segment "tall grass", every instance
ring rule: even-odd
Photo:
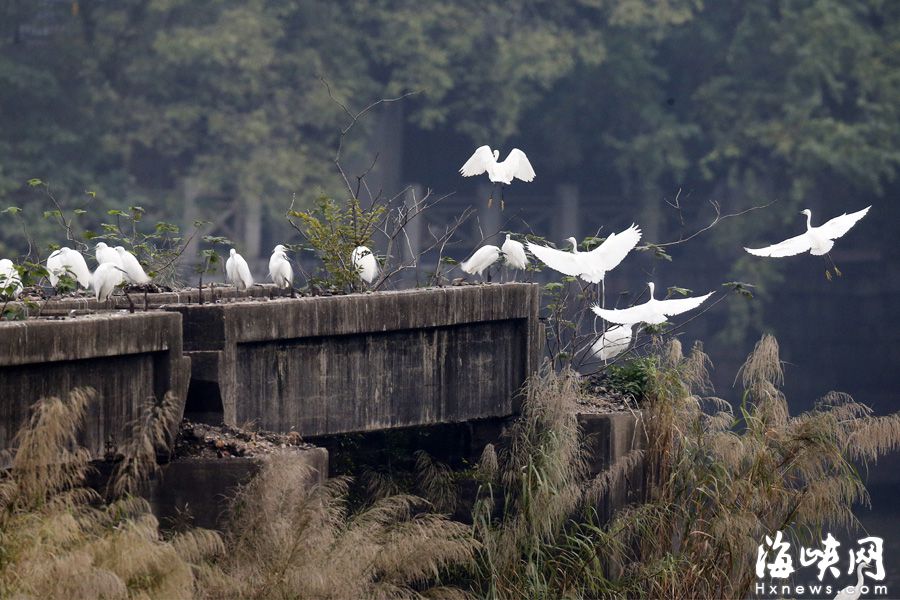
[[[76,389],[65,399],[54,397],[42,399],[34,405],[30,419],[16,436],[10,467],[0,482],[0,596],[31,598],[111,598],[144,597],[188,598],[194,594],[194,565],[223,550],[220,538],[212,532],[197,530],[181,534],[167,540],[160,536],[156,522],[145,500],[126,494],[104,503],[97,493],[84,485],[89,468],[89,453],[77,444],[77,435],[89,403],[95,400],[92,390]],[[145,434],[151,438],[159,425],[152,417],[157,409],[149,408],[145,413]],[[125,460],[133,465],[145,459],[132,446],[126,450]],[[129,475],[123,472],[116,476],[113,488],[127,490]]]

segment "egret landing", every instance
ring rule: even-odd
[[[499,155],[499,150],[491,150],[490,146],[484,145],[479,147],[460,169],[460,173],[465,177],[475,176],[487,172],[490,180],[493,184],[488,201],[488,208],[492,203],[495,185],[501,185],[501,211],[504,207],[503,192],[502,184],[509,185],[515,178],[525,182],[532,182],[536,175],[532,166],[524,152],[517,148],[513,149],[504,161],[498,163]]]
[[[768,247],[755,249],[745,248],[748,253],[756,256],[777,258],[797,255],[808,251],[811,255],[822,256],[826,263],[825,276],[830,281],[832,277],[828,264],[829,260],[836,275],[840,277],[842,274],[830,256],[830,252],[834,245],[834,241],[844,235],[860,220],[865,216],[871,207],[870,205],[864,209],[850,214],[845,213],[828,221],[817,227],[811,226],[811,212],[808,208],[799,213],[806,216],[807,232]]]

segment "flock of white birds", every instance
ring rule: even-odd
[[[654,325],[664,323],[671,317],[696,309],[712,296],[712,292],[701,296],[672,299],[655,299],[655,283],[649,282],[649,300],[641,304],[622,309],[607,309],[595,304],[591,307],[594,313],[613,326],[604,331],[590,349],[591,355],[606,361],[626,351],[631,344],[634,326],[642,324]],[[582,252],[575,237],[565,240],[572,246],[571,251],[565,251],[528,241],[527,247],[531,254],[549,268],[564,275],[578,278],[589,284],[600,284],[608,272],[618,266],[641,239],[641,229],[633,223],[629,228],[617,233],[613,233],[596,248]],[[828,257],[836,239],[842,236],[872,208],[867,207],[860,211],[836,217],[817,227],[811,225],[812,213],[807,209],[801,212],[807,219],[807,229],[804,233],[768,247],[756,249],[744,248],[749,254],[765,257],[786,257],[808,252],[813,255]],[[487,174],[493,184],[511,184],[514,178],[530,183],[536,177],[535,172],[525,153],[515,147],[503,162],[498,162],[499,152],[486,145],[478,148],[459,171],[465,177]],[[503,246],[483,245],[466,261],[460,264],[465,273],[481,275],[502,258],[507,268],[523,270],[529,265],[524,245],[507,234]],[[832,260],[831,265],[837,275],[842,274]],[[826,278],[831,279],[830,272],[826,265]]]
[[[113,248],[100,241],[95,248],[96,268],[92,274],[81,252],[67,247],[54,251],[46,261],[49,283],[56,288],[61,276],[66,275],[74,279],[79,287],[93,290],[98,300],[107,301],[117,287],[125,283],[146,284],[150,279],[136,257],[120,245]],[[567,238],[572,250],[566,251],[528,241],[527,250],[547,267],[564,275],[578,278],[588,284],[600,284],[611,270],[615,269],[637,245],[642,235],[639,227],[633,224],[625,230],[610,234],[598,247],[581,252],[576,237]],[[605,361],[625,352],[631,343],[634,325],[643,324],[662,324],[669,318],[697,308],[713,294],[675,299],[655,299],[654,282],[649,282],[649,299],[645,303],[621,309],[607,309],[597,304],[591,307],[594,313],[613,326],[605,330],[591,347],[591,354]],[[808,209],[801,212],[806,216],[806,232],[771,246],[756,249],[744,248],[748,253],[763,257],[786,257],[808,252],[813,255],[828,257],[836,239],[847,233],[872,207],[836,217],[817,227],[812,226],[812,213]],[[515,179],[532,182],[537,175],[525,153],[515,147],[504,161],[499,161],[499,152],[485,145],[478,148],[459,170],[464,177],[486,174],[495,185],[509,185]],[[530,262],[525,246],[508,234],[501,247],[484,244],[459,266],[465,273],[481,276],[501,259],[509,270],[526,270]],[[269,262],[269,277],[277,287],[287,289],[293,286],[294,274],[285,246],[279,244],[274,249]],[[380,276],[380,266],[375,254],[367,246],[357,246],[348,258],[360,279],[371,285]],[[255,284],[248,262],[232,248],[225,266],[226,280],[241,291]],[[0,259],[0,296],[17,297],[23,288],[19,274],[11,260]],[[841,272],[831,260],[835,273],[840,276]],[[826,266],[826,276],[831,279],[830,271]]]

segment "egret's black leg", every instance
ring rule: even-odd
[[[823,262],[825,265],[825,276],[828,281],[832,281],[832,277],[828,263],[824,255],[823,258]]]
[[[488,200],[487,207],[489,208],[492,206],[493,196],[495,190],[496,184],[492,183],[491,188],[490,194]]]
[[[833,259],[830,255],[830,253],[827,254],[828,259],[831,263],[833,269],[835,273],[838,277],[842,277],[842,273],[836,265]]]
[[[504,192],[504,188],[502,184],[501,184],[500,188],[501,192],[501,204],[500,202],[501,211],[505,209]]]

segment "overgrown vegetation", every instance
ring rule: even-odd
[[[830,525],[852,523],[852,504],[867,501],[866,490],[855,465],[900,446],[900,416],[877,417],[844,394],[828,394],[814,409],[792,417],[779,387],[784,381],[776,341],[767,335],[759,342],[742,369],[743,402],[736,412],[724,401],[709,396],[708,359],[698,344],[685,356],[677,339],[654,346],[653,359],[622,375],[622,381],[641,382],[643,432],[634,449],[606,472],[592,476],[574,408],[585,393],[581,378],[571,370],[549,371],[529,381],[521,416],[498,446],[488,445],[471,477],[478,482],[470,527],[443,516],[457,505],[453,472],[421,453],[409,481],[433,502],[382,485],[373,487],[374,497],[358,506],[348,503],[349,478],[341,477],[310,487],[310,469],[285,457],[275,457],[233,502],[229,527],[224,534],[189,529],[163,538],[145,502],[130,494],[155,465],[155,453],[168,436],[166,402],[150,407],[136,426],[136,442],[126,448],[107,503],[83,485],[89,456],[77,447],[76,432],[91,394],[78,390],[65,400],[50,398],[36,403],[30,421],[19,433],[10,471],[0,484],[0,594],[5,596],[319,598],[369,597],[608,598],[659,597],[683,598],[746,597],[752,588],[755,552],[763,537],[780,529],[808,542]],[[626,480],[644,491],[640,502],[620,509],[608,523],[601,522],[598,506],[611,489]]]

